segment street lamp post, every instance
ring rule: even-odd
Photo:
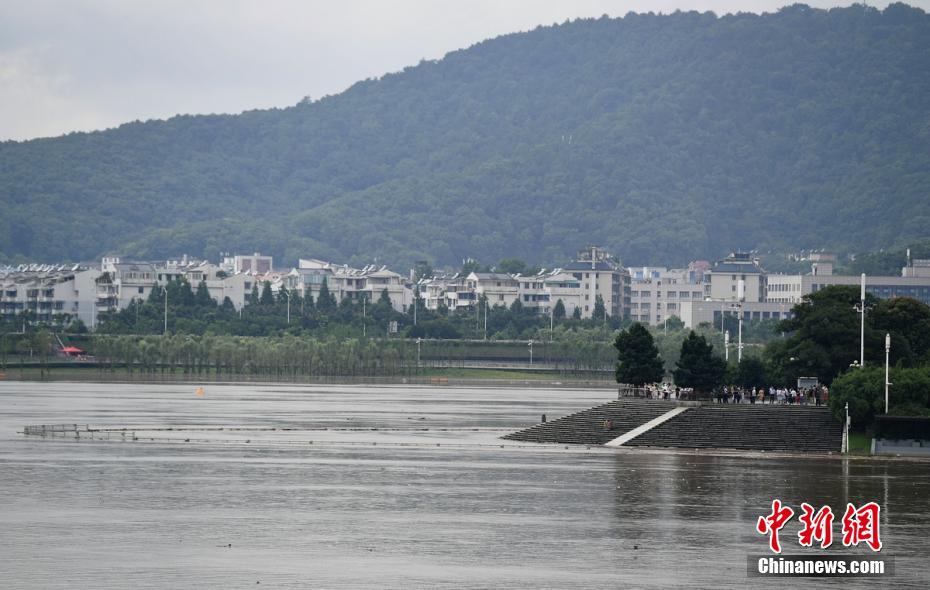
[[[422,340],[421,338],[417,338],[416,342],[417,346],[417,367],[419,370],[420,364],[420,349]]]
[[[889,358],[891,342],[890,333],[886,333],[885,344],[886,359],[885,366],[886,370],[885,375],[885,414],[888,414],[889,408],[889,387],[891,384],[889,380]]]
[[[738,297],[739,301],[738,308],[738,363],[741,363],[743,347],[742,337],[743,317],[743,312],[742,310],[745,297],[745,280],[738,280]]]
[[[847,401],[845,404],[845,420],[844,424],[843,451],[844,453],[848,453],[849,447],[849,429],[850,425],[849,414],[849,405]]]
[[[724,335],[725,360],[728,362],[729,358],[729,351],[730,337],[729,330],[725,330]]]
[[[860,302],[859,309],[861,317],[860,336],[860,359],[859,363],[860,367],[864,367],[864,340],[865,318],[865,305],[866,283],[866,273],[861,273],[860,296]]]
[[[528,342],[530,361],[530,365],[534,364],[533,363],[533,340],[529,340]]]
[[[168,307],[168,295],[167,284],[164,289],[164,296],[165,294],[164,303],[164,334],[167,334]]]

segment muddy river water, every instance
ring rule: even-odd
[[[553,588],[930,587],[930,462],[625,450],[528,444],[498,440],[502,434],[536,423],[543,412],[553,418],[611,400],[611,390],[382,386],[204,385],[200,396],[195,385],[0,382],[0,586],[12,588]],[[882,553],[895,556],[895,577],[882,579],[747,579],[747,555],[767,552],[766,538],[755,532],[755,523],[776,497],[798,509],[801,502],[831,506],[841,514],[847,502],[881,504]],[[86,424],[98,432],[91,438],[24,436],[26,424]],[[816,551],[798,548],[796,518],[782,530],[782,543],[796,553]]]

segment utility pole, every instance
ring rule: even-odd
[[[363,337],[367,337],[367,333],[366,306],[367,297],[362,296],[363,306]]]
[[[885,377],[885,413],[887,416],[889,409],[889,387],[891,384],[889,380],[889,357],[891,342],[890,333],[886,333],[885,344],[886,359],[885,366],[886,370]]]
[[[164,288],[165,301],[164,312],[164,333],[166,336],[167,332],[168,308],[168,295],[167,284]]]
[[[743,314],[742,310],[745,297],[745,281],[741,279],[738,282],[738,297],[739,301],[738,308],[738,363],[741,363],[743,346],[742,339]]]
[[[529,350],[530,364],[532,367],[533,361],[533,340],[529,340],[528,343]]]
[[[487,340],[487,336],[488,310],[488,303],[486,298],[485,297],[484,306],[484,340]]]
[[[730,337],[729,330],[724,331],[724,337],[725,359],[728,363],[729,357],[729,351]]]
[[[551,343],[553,339],[554,317],[554,309],[550,302],[550,341]]]
[[[862,273],[861,276],[860,303],[861,326],[860,343],[860,367],[864,367],[864,339],[865,317],[866,273]]]

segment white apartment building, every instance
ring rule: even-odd
[[[283,277],[283,284],[289,289],[296,289],[303,297],[310,293],[316,301],[325,280],[328,289],[338,303],[347,298],[353,300],[366,299],[371,303],[376,302],[383,291],[387,290],[393,308],[397,311],[402,312],[413,303],[413,291],[406,283],[403,276],[382,266],[369,265],[361,269],[352,268],[347,265],[336,265],[329,262],[316,259],[299,259],[298,267]]]
[[[614,317],[626,317],[630,314],[631,296],[630,277],[627,269],[623,268],[613,256],[604,250],[595,246],[590,246],[577,253],[576,260],[564,266],[561,270],[572,275],[582,286],[582,318],[589,318],[593,315],[596,298],[599,294],[604,303],[606,313]]]
[[[745,289],[743,300],[747,302],[764,302],[766,295],[766,273],[759,264],[759,261],[748,254],[736,252],[730,254],[727,258],[716,262],[710,270],[705,273],[705,279],[709,284],[704,294],[713,300],[727,300],[734,301],[738,300],[738,281],[744,281]]]
[[[672,316],[682,317],[682,304],[694,301],[703,301],[705,294],[705,283],[695,281],[697,276],[693,269],[671,269],[659,268],[629,269],[634,278],[631,287],[630,319],[652,325],[659,325]]]
[[[56,316],[80,320],[89,328],[93,328],[96,322],[96,317],[94,308],[96,292],[95,280],[101,274],[99,270],[78,265],[24,265],[0,271],[0,316],[7,321],[29,310],[33,322],[50,323],[56,320]]]
[[[486,298],[489,306],[499,306],[510,307],[520,296],[520,282],[517,277],[504,273],[472,272],[466,277],[465,286],[476,298],[469,299],[473,305],[482,297]]]
[[[549,315],[553,312],[557,302],[561,300],[567,317],[571,317],[576,309],[583,310],[583,294],[582,283],[571,274],[564,272],[559,268],[549,273],[544,272],[538,275],[525,277],[520,275],[513,277],[519,282],[519,297],[524,308],[533,309],[539,315]]]

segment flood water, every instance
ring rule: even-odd
[[[815,586],[853,588],[930,587],[930,463],[640,451],[528,444],[498,440],[501,434],[536,423],[543,412],[552,419],[612,399],[611,390],[523,389],[387,386],[205,385],[202,398],[191,384],[0,383],[0,584],[10,588],[719,588]],[[894,579],[749,579],[746,574],[746,555],[766,553],[766,539],[753,530],[757,517],[767,512],[774,496],[798,510],[801,502],[832,505],[839,521],[846,503],[879,502],[882,508],[882,554],[895,555]],[[19,433],[25,425],[61,423],[120,429],[107,440],[26,437]],[[820,553],[798,547],[796,518],[781,532],[785,553]]]

